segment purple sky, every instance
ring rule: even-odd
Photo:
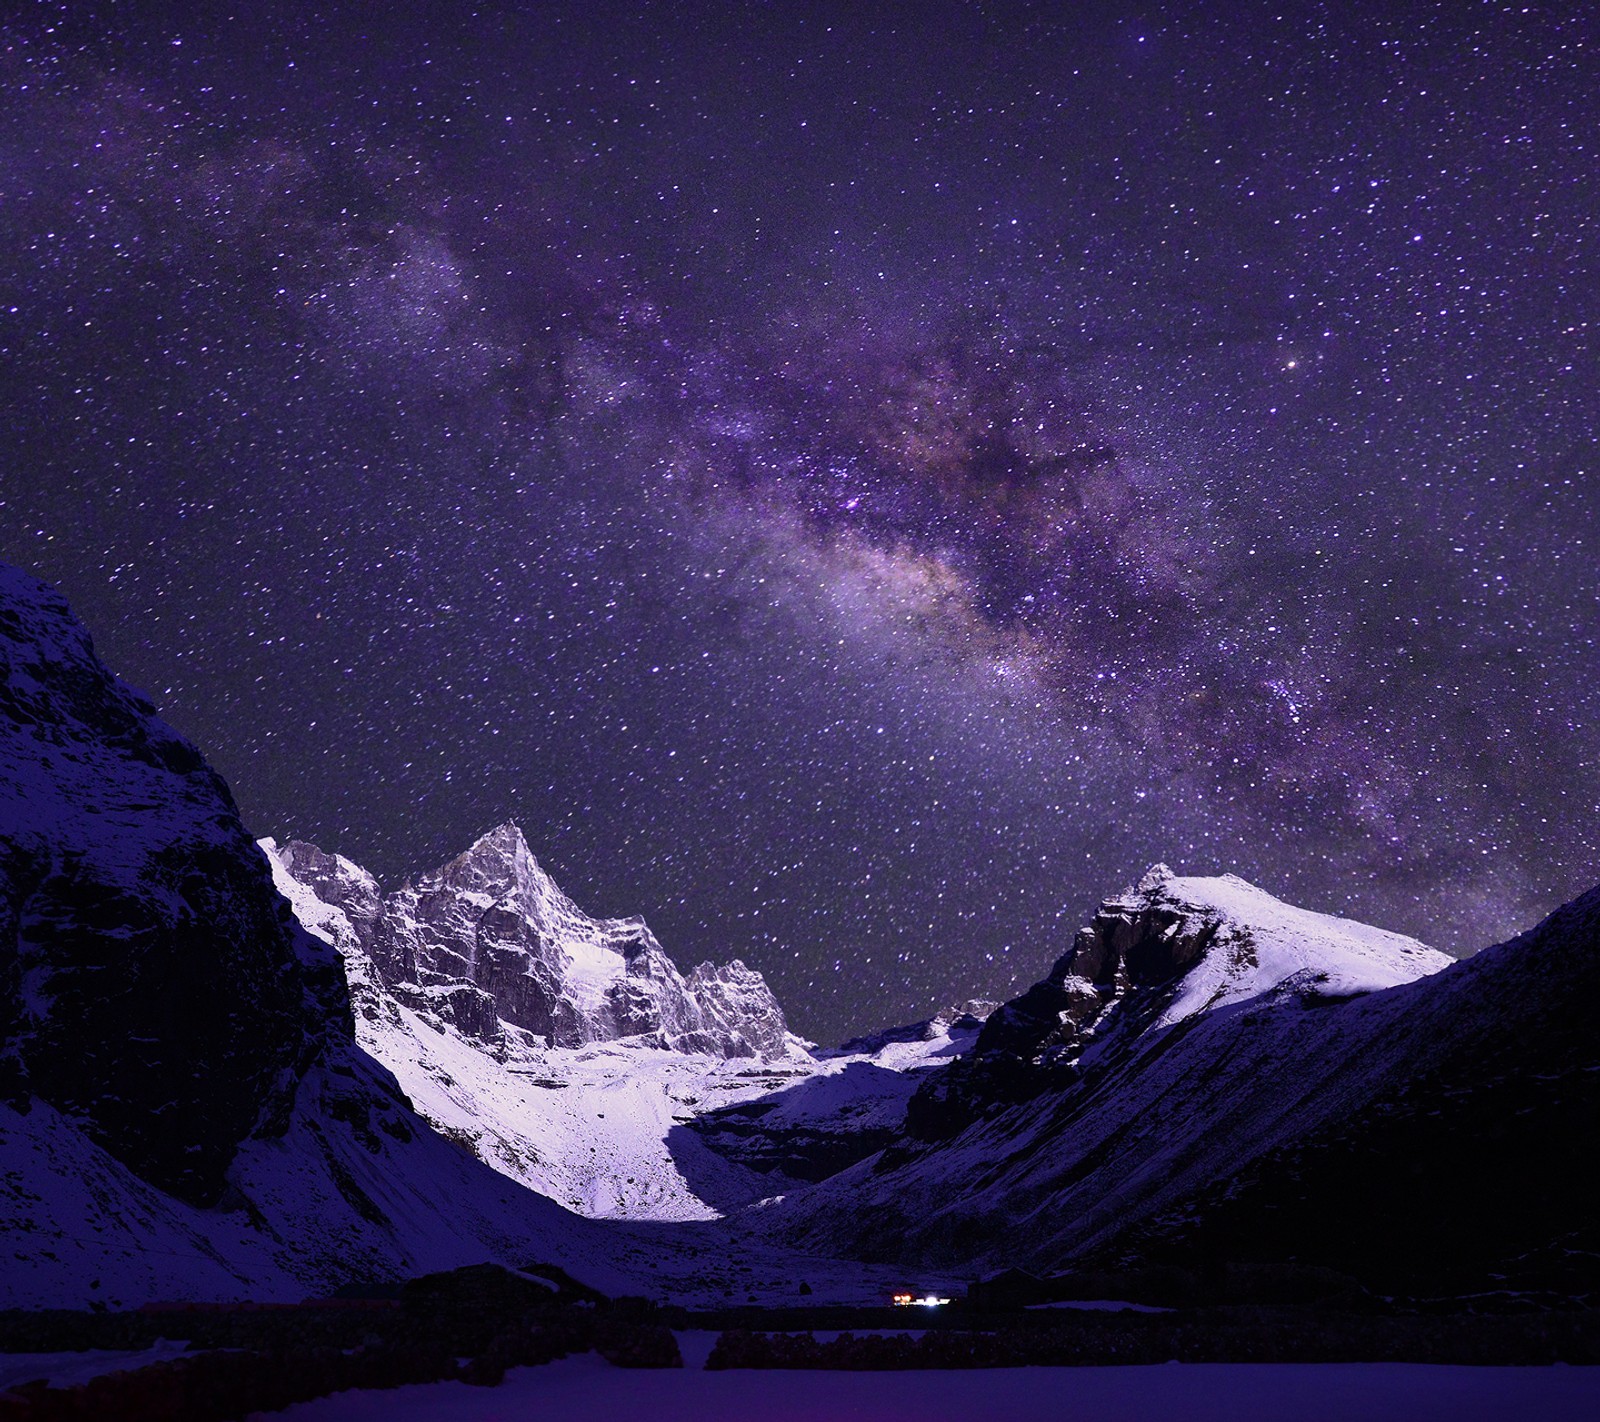
[[[1506,935],[1600,877],[1596,303],[1597,22],[1584,8],[1471,5],[548,5],[247,7],[226,25],[169,7],[36,6],[0,30],[0,553],[62,586],[114,665],[211,754],[257,833],[307,837],[391,878],[434,864],[508,817],[585,909],[645,915],[680,962],[739,954],[766,971],[800,1030],[825,1038],[1033,980],[1099,900],[1161,858],[1190,873],[1235,871],[1294,901],[1379,922],[1460,953]]]

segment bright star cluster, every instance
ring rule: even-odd
[[[230,17],[197,8],[36,4],[0,32],[0,552],[63,587],[113,663],[209,752],[257,832],[307,837],[393,878],[430,866],[508,817],[586,909],[644,915],[681,963],[738,954],[766,972],[800,1030],[827,1039],[1033,980],[1098,902],[1160,858],[1192,873],[1235,871],[1305,906],[1362,917],[1462,953],[1506,935],[1600,878],[1600,363],[1596,363],[1600,26],[1584,9],[1479,3],[1175,5],[666,5],[552,4],[253,6]]]

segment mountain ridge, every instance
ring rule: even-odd
[[[1161,1020],[1183,997],[1183,976],[1228,943],[1215,937],[1190,957],[1204,913],[1176,932],[1157,915],[1130,914],[1127,895],[1108,900],[1096,922],[1110,934],[1082,934],[1046,980],[991,1016],[977,1049],[925,1081],[912,1102],[909,1138],[765,1212],[758,1225],[793,1244],[930,1267],[962,1260],[979,1269],[1023,1266],[1042,1273],[1096,1264],[1242,1257],[1361,1261],[1375,1281],[1383,1263],[1357,1247],[1361,1211],[1332,1232],[1347,1248],[1309,1248],[1289,1229],[1270,1232],[1276,1249],[1251,1249],[1252,1220],[1282,1210],[1312,1239],[1318,1224],[1302,1200],[1335,1200],[1341,1123],[1360,1123],[1368,1176],[1390,1159],[1400,1179],[1376,1183],[1362,1195],[1371,1208],[1418,1222],[1430,1210],[1464,1224],[1445,1204],[1453,1187],[1486,1206],[1490,1193],[1471,1184],[1494,1173],[1436,1133],[1427,1149],[1380,1129],[1421,1092],[1460,1129],[1518,1142],[1531,1165],[1564,1185],[1553,1192],[1509,1166],[1521,1194],[1558,1202],[1529,1235],[1594,1234],[1593,1207],[1571,1195],[1582,1174],[1570,1142],[1592,1140],[1597,1122],[1590,1083],[1600,1078],[1586,1005],[1600,986],[1600,892],[1596,890],[1511,942],[1441,966],[1412,950],[1398,961],[1435,970],[1352,994],[1351,981],[1272,970],[1256,995]],[[1455,1258],[1471,1261],[1480,1285],[1494,1269],[1487,1250],[1434,1234],[1434,1256],[1414,1255],[1413,1281],[1446,1278]],[[1102,980],[1146,952],[1146,982],[1086,1002],[1068,967],[1103,968]],[[1537,1109],[1566,1124],[1565,1134],[1543,1145],[1518,1131],[1516,1111]],[[1167,873],[1141,887],[1136,906],[1151,907],[1149,893],[1182,892],[1184,882]],[[1432,1191],[1401,1202],[1407,1171]],[[1513,1085],[1498,1098],[1483,1084],[1492,1077]],[[1253,1189],[1254,1211],[1228,1202]],[[1456,1188],[1442,1159],[1463,1173]]]
[[[702,963],[682,974],[640,917],[595,919],[578,908],[534,857],[519,826],[506,821],[435,870],[409,878],[388,894],[360,866],[301,841],[261,841],[267,853],[326,902],[344,911],[356,944],[388,987],[414,999],[429,993],[462,997],[455,1023],[492,1041],[499,1020],[546,1039],[548,1045],[569,1047],[645,1035],[667,1048],[732,1057],[779,1057],[803,1050],[762,976],[736,958],[721,965]]]
[[[997,1009],[882,1030],[815,1057],[792,1037],[760,976],[738,963],[679,972],[640,919],[590,920],[559,891],[514,826],[500,825],[450,862],[388,894],[358,865],[299,842],[258,848],[205,758],[105,667],[62,598],[33,578],[0,569],[0,1109],[0,1235],[10,1254],[0,1301],[37,1306],[184,1298],[279,1298],[482,1260],[548,1260],[608,1289],[700,1297],[769,1296],[805,1250],[807,1278],[845,1298],[893,1271],[1263,1260],[1352,1269],[1371,1287],[1511,1290],[1570,1300],[1600,1290],[1600,1227],[1585,1160],[1600,1123],[1600,1053],[1591,1018],[1600,983],[1600,888],[1576,899],[1518,937],[1459,963],[1386,931],[1297,909],[1233,877],[1182,877],[1161,866],[1105,902],[1038,983]]]

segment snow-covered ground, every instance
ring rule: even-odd
[[[1357,922],[1294,907],[1236,876],[1176,876],[1158,865],[1146,878],[1151,900],[1215,921],[1234,951],[1208,951],[1183,977],[1181,987],[1155,1025],[1166,1026],[1203,1011],[1251,1001],[1283,986],[1321,997],[1347,997],[1397,986],[1445,969],[1455,960],[1410,937]]]
[[[576,1048],[545,1048],[507,1033],[501,1053],[492,1055],[445,1025],[398,1006],[396,1021],[357,1019],[360,1044],[394,1073],[418,1112],[503,1173],[587,1217],[671,1221],[712,1219],[785,1187],[786,1183],[745,1168],[710,1149],[685,1123],[716,1109],[765,1097],[772,1105],[762,1124],[774,1130],[798,1130],[824,1122],[857,1129],[898,1126],[921,1071],[966,1044],[952,1041],[890,1045],[876,1059],[840,1056],[819,1060],[799,1056],[766,1061],[674,1052],[637,1037]]]
[[[0,1353],[0,1392],[34,1381],[43,1381],[56,1388],[77,1386],[103,1374],[136,1369],[182,1355],[189,1350],[186,1341],[159,1341],[149,1349],[130,1351],[98,1349],[53,1353]]]
[[[573,1048],[545,1047],[507,1025],[496,1052],[386,995],[380,1012],[356,1014],[358,1043],[392,1072],[422,1117],[503,1174],[589,1218],[671,1221],[711,1220],[785,1186],[718,1155],[685,1122],[712,1110],[777,1094],[771,1125],[794,1127],[823,1118],[860,1127],[898,1124],[920,1072],[965,1045],[946,1038],[932,1043],[892,1044],[877,1057],[839,1056],[818,1060],[801,1054],[769,1060],[676,1052],[637,1037]]]
[[[515,1370],[494,1390],[446,1382],[382,1392],[348,1392],[270,1415],[291,1422],[488,1422],[492,1419],[558,1417],[564,1422],[623,1422],[634,1417],[667,1422],[969,1422],[983,1418],[1119,1422],[1459,1422],[1537,1418],[1541,1422],[1589,1422],[1600,1413],[1600,1368],[1482,1368],[1405,1364],[1291,1365],[1225,1364],[898,1372],[623,1370],[588,1355],[540,1368]]]
[[[717,1218],[724,1210],[768,1192],[759,1178],[711,1153],[694,1133],[673,1128],[698,1112],[779,1089],[806,1074],[803,1068],[675,1053],[629,1039],[577,1049],[512,1047],[501,1061],[449,1029],[401,1006],[397,1022],[357,1022],[362,1045],[393,1071],[420,1114],[503,1173],[589,1218],[684,1220]]]

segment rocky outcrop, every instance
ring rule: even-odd
[[[242,1140],[283,1130],[300,1076],[330,1038],[349,1041],[351,1029],[339,959],[291,918],[222,781],[193,746],[159,718],[152,704],[109,672],[61,596],[20,571],[0,566],[0,891],[0,1099],[25,1112],[36,1099],[47,1103],[140,1177],[192,1203],[213,1202]]]
[[[763,976],[737,958],[719,966],[706,961],[694,967],[687,981],[688,990],[702,1010],[704,1025],[701,1030],[714,1042],[744,1040],[761,1056],[778,1056],[788,1050],[792,1039],[782,1012]]]
[[[685,979],[641,918],[595,919],[579,910],[532,855],[520,830],[509,822],[494,829],[449,863],[385,895],[361,867],[302,842],[263,841],[263,848],[306,893],[291,893],[303,921],[341,949],[355,984],[373,976],[401,1002],[448,1024],[484,1046],[494,1047],[504,1022],[557,1047],[641,1037],[675,1051],[730,1057],[783,1055],[792,1041],[781,1010],[762,976],[737,959],[722,965],[700,964]]]

